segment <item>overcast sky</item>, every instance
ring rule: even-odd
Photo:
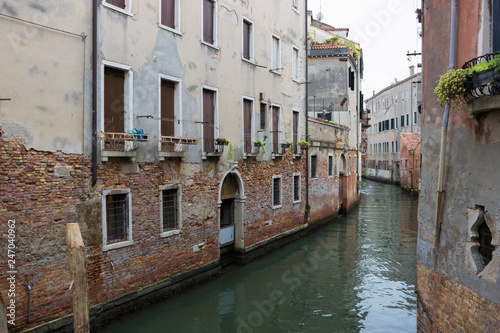
[[[313,10],[313,16],[316,20],[321,5],[323,16],[322,22],[337,27],[350,29],[348,39],[359,42],[363,50],[364,66],[364,79],[362,83],[362,88],[365,99],[371,96],[373,90],[378,92],[392,83],[396,77],[399,81],[409,76],[409,66],[414,64],[416,72],[422,69],[417,67],[417,63],[421,63],[421,56],[414,57],[408,62],[407,52],[421,51],[421,38],[417,35],[421,28],[416,19],[416,9],[421,7],[421,0],[351,0],[347,1],[333,0],[308,0],[308,9]]]

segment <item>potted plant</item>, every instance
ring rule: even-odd
[[[291,144],[290,146],[290,143],[286,142],[288,143],[281,143],[281,147],[284,148],[290,148]]]
[[[216,140],[216,144],[218,145],[222,145],[226,146],[229,145],[230,141],[228,139],[222,138],[217,138]]]
[[[449,101],[453,104],[462,103],[461,97],[465,90],[465,84],[468,74],[468,70],[462,69],[458,69],[442,74],[434,91],[438,98],[438,102],[442,105],[444,105]]]
[[[309,146],[309,142],[307,141],[300,141],[296,143],[300,146],[300,148],[304,150],[308,148]]]
[[[256,140],[258,141],[254,141],[254,147],[255,147],[259,148],[264,147],[265,143],[260,140]]]
[[[494,57],[491,61],[487,62],[480,62],[471,68],[469,70],[469,74],[467,77],[465,84],[465,89],[468,90],[474,89],[480,87],[488,86],[495,82],[500,82],[500,54]]]

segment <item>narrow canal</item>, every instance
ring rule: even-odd
[[[364,181],[361,204],[350,215],[310,236],[283,248],[251,264],[224,272],[222,277],[146,310],[114,324],[101,331],[106,333],[147,332],[225,332],[229,333],[280,332],[416,332],[416,297],[414,291],[416,275],[417,200],[397,187],[369,181]]]

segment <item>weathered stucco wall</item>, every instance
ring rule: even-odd
[[[444,197],[441,211],[442,221],[439,243],[435,249],[433,245],[436,235],[435,220],[441,132],[441,125],[443,118],[443,107],[438,104],[434,91],[439,76],[448,70],[448,62],[451,7],[449,1],[426,1],[424,16],[424,67],[423,112],[424,122],[421,145],[423,160],[421,175],[422,182],[419,215],[418,261],[419,327],[420,331],[449,330],[485,330],[499,328],[500,308],[500,283],[497,233],[499,228],[500,198],[497,190],[500,185],[497,169],[500,145],[498,134],[500,130],[498,123],[500,108],[500,100],[496,97],[496,108],[488,113],[469,117],[465,106],[453,106],[450,113],[445,160]],[[481,18],[481,1],[471,3],[458,3],[457,12],[457,46],[456,67],[460,67],[467,61],[477,56],[477,39]],[[482,272],[477,272],[471,267],[469,259],[472,255],[470,245],[469,213],[479,207],[483,207],[493,234],[492,244],[497,248],[493,252],[493,259]],[[441,303],[443,299],[450,300],[449,307]]]

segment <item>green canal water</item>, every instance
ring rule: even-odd
[[[416,273],[417,200],[396,186],[367,181],[361,190],[362,198],[360,205],[348,216],[295,243],[289,245],[253,263],[227,271],[219,278],[206,283],[199,287],[141,312],[133,314],[101,331],[105,333],[150,332],[225,332],[229,333],[300,332],[416,332],[416,296],[414,292]]]

